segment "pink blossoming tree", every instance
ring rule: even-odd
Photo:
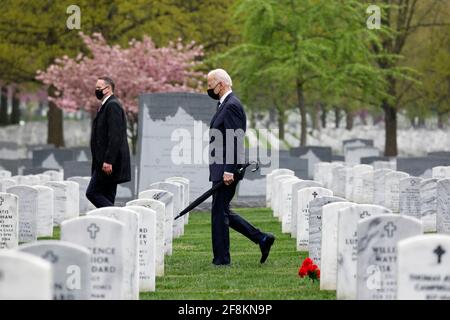
[[[201,88],[204,74],[195,70],[199,63],[198,59],[203,55],[203,49],[193,42],[188,45],[183,45],[180,39],[175,43],[171,43],[166,47],[157,48],[151,39],[145,35],[142,41],[131,40],[128,48],[122,48],[117,45],[108,45],[101,34],[97,33],[90,36],[79,33],[90,52],[89,56],[81,54],[74,58],[66,56],[58,59],[44,71],[38,71],[36,78],[45,84],[56,88],[55,97],[49,97],[58,107],[66,111],[75,111],[83,109],[94,115],[101,103],[96,99],[94,92],[96,80],[101,76],[110,76],[116,83],[115,93],[122,102],[128,118],[129,137],[132,142],[133,154],[136,150],[138,119],[138,96],[143,93],[160,92],[196,92]]]

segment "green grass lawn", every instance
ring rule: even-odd
[[[274,299],[278,300],[299,299],[335,299],[335,291],[320,291],[318,282],[313,283],[306,279],[302,279],[296,274],[303,259],[307,256],[307,252],[297,252],[295,242],[290,236],[281,233],[281,225],[268,209],[236,209],[236,211],[247,219],[253,224],[264,231],[272,232],[277,238],[273,246],[269,257],[265,264],[261,265],[259,261],[261,254],[258,246],[240,234],[230,229],[230,245],[232,262],[230,267],[216,267],[211,264],[212,258],[210,219],[210,213],[203,213],[195,212],[190,214],[189,223],[185,228],[185,235],[174,240],[173,255],[165,258],[165,276],[156,278],[156,292],[148,293],[141,293],[140,298],[153,300],[162,299],[180,300],[195,299],[201,300],[212,299]],[[54,238],[59,238],[59,230],[55,229]]]

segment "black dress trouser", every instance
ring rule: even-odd
[[[258,245],[264,237],[266,235],[230,209],[230,203],[235,193],[238,181],[234,181],[231,185],[220,188],[213,194],[212,205],[212,215],[211,219],[212,235],[212,244],[214,257],[213,264],[219,265],[226,264],[230,264],[231,260],[229,250],[229,227],[242,234]],[[220,182],[213,182],[214,185]]]

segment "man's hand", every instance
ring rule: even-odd
[[[230,173],[224,173],[223,178],[225,185],[229,185],[233,183],[234,181],[234,175]]]
[[[102,171],[106,173],[107,175],[111,175],[112,171],[112,165],[105,162],[103,164]]]

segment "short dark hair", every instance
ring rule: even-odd
[[[114,92],[115,86],[115,82],[109,77],[105,76],[97,78],[100,80],[103,80],[107,85],[111,86],[112,91]]]

